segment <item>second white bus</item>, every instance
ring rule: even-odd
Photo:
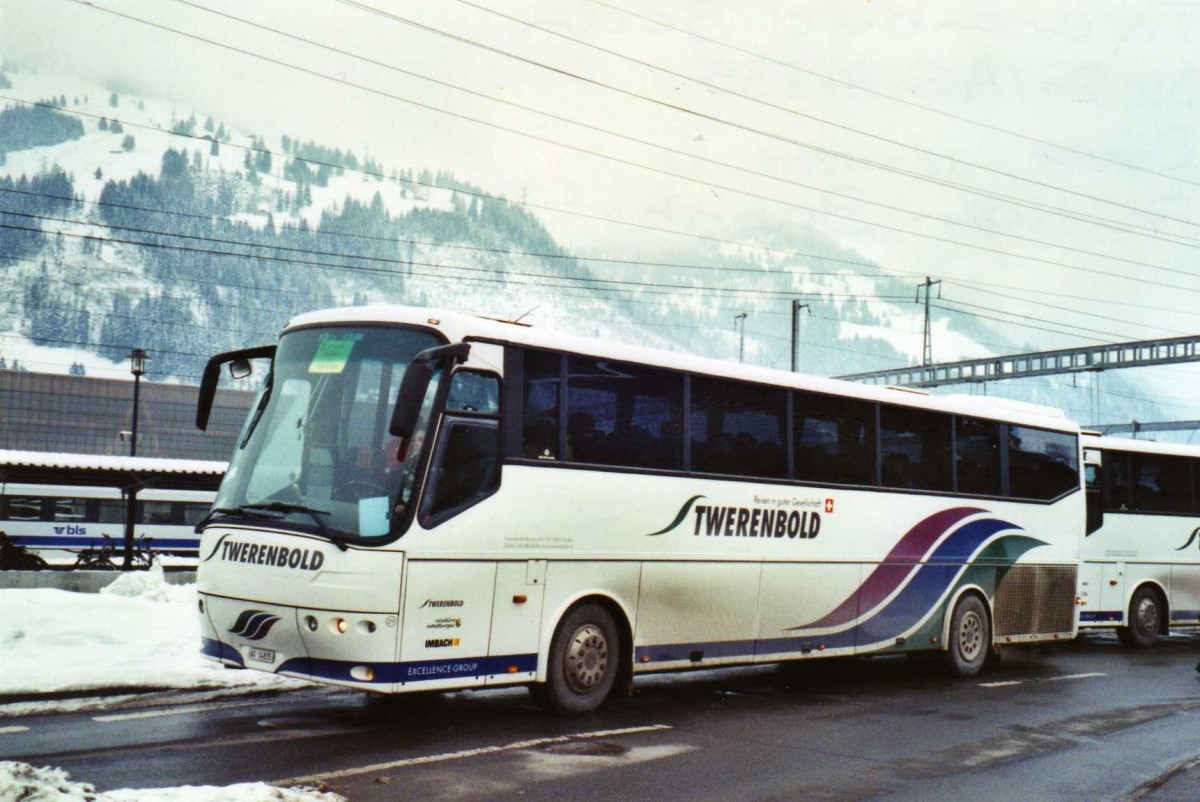
[[[1200,447],[1087,435],[1083,439],[1096,499],[1103,519],[1092,524],[1083,544],[1080,583],[1080,628],[1115,627],[1123,642],[1138,649],[1152,646],[1172,628],[1200,627]]]

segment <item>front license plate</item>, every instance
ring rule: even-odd
[[[251,660],[269,664],[273,664],[276,658],[276,654],[274,650],[255,648],[249,648],[247,657]]]

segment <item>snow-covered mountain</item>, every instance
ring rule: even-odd
[[[770,232],[751,245],[701,243],[650,261],[632,253],[574,255],[559,247],[531,207],[500,198],[458,176],[423,165],[384,165],[339,143],[313,143],[303,136],[239,131],[208,112],[10,65],[1,75],[0,149],[0,352],[1,366],[127,377],[126,354],[135,346],[154,356],[152,378],[194,382],[208,354],[271,340],[288,317],[314,308],[381,301],[454,308],[525,320],[560,330],[695,352],[788,369],[793,297],[811,305],[801,316],[799,362],[805,372],[835,375],[915,363],[922,349],[922,321],[913,278],[889,278],[869,260],[812,236]],[[1171,417],[1141,390],[1119,409],[1068,379],[1006,384],[994,392],[1062,407],[1079,420]],[[936,359],[960,359],[1037,349],[1032,343],[1014,341],[978,319],[938,312],[933,320]],[[1108,391],[1125,387],[1123,378],[1105,377]]]

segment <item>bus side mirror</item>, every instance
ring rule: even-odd
[[[468,342],[431,348],[417,354],[406,370],[398,392],[389,427],[389,433],[395,437],[408,438],[412,436],[433,374],[433,364],[444,359],[449,360],[450,365],[467,360],[470,348]]]
[[[229,372],[232,379],[239,380],[249,377],[252,373],[252,366],[250,361],[246,359],[238,359],[229,363]]]
[[[245,378],[252,373],[250,360],[262,358],[274,359],[276,345],[270,345],[219,354],[211,358],[206,365],[202,378],[197,401],[196,426],[201,430],[206,430],[220,376],[221,367],[229,363],[231,376],[236,379]]]
[[[389,427],[389,434],[406,439],[411,437],[417,422],[429,384],[432,379],[433,369],[427,362],[413,362],[407,368],[397,395],[397,399]]]

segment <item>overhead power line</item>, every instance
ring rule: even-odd
[[[1046,189],[1050,189],[1119,208],[1160,217],[1191,226],[1200,226],[1198,222],[1172,217],[1109,199],[1072,190],[1025,176],[966,160],[843,124],[714,83],[562,33],[493,9],[471,0],[455,0],[459,3],[514,23],[613,57],[716,91],[840,130],[870,138],[891,145]],[[523,57],[406,19],[354,0],[334,0],[339,3],[388,17],[492,52],[504,54],[523,62],[561,73],[566,72],[552,66]],[[654,103],[712,120],[732,124],[728,121],[691,109],[627,91],[603,82],[596,81],[571,73],[573,77]],[[846,156],[817,147],[821,152],[833,155]],[[756,133],[770,134],[754,129]]]
[[[185,0],[174,0],[179,3],[244,25],[362,62],[508,107],[690,159],[812,191],[890,210],[907,213],[952,225],[964,226],[1003,236],[1017,236],[878,202],[802,182],[639,138],[441,80],[318,41],[210,8]],[[881,165],[891,172],[1004,203],[1179,246],[1200,249],[1200,239],[1189,239],[1178,235],[1166,235],[1154,229],[1076,212],[890,166]]]
[[[776,58],[645,15],[630,10],[602,0],[587,0],[595,4],[666,29],[760,60],[895,103],[1043,146],[1085,157],[1101,162],[1169,180],[1200,187],[1200,183],[1172,174],[1158,171],[1023,133],[916,102],[906,98],[872,89],[862,85],[829,75],[795,63]]]
[[[596,222],[623,226],[655,233],[682,237],[698,241],[787,257],[796,257],[880,271],[881,267],[874,263],[770,246],[752,242],[733,240],[700,233],[686,231],[525,201],[463,188],[446,188],[433,183],[407,178],[392,178],[380,172],[346,167],[336,163],[313,158],[304,158],[308,164],[340,169],[365,176],[397,182],[436,191],[453,192],[469,197]],[[144,130],[170,138],[185,139],[208,145],[212,141],[210,137],[176,131],[165,131],[157,127],[123,119],[119,119],[123,126]],[[60,108],[51,104],[31,101],[0,94],[0,100],[53,109],[58,112],[98,120],[111,118],[74,109]],[[256,154],[269,154],[273,158],[291,155],[265,148],[222,141],[221,146]],[[918,275],[902,271],[891,271],[899,275]],[[163,210],[153,210],[162,213],[170,213]]]
[[[327,80],[445,115],[566,149],[634,167],[699,185],[732,193],[752,199],[761,200],[804,211],[925,239],[1033,262],[1076,269],[1085,268],[952,239],[824,210],[745,190],[642,164],[603,153],[443,109],[386,92],[240,48],[101,7],[88,6],[104,12],[248,56]],[[1137,281],[1123,274],[1105,274]]]

